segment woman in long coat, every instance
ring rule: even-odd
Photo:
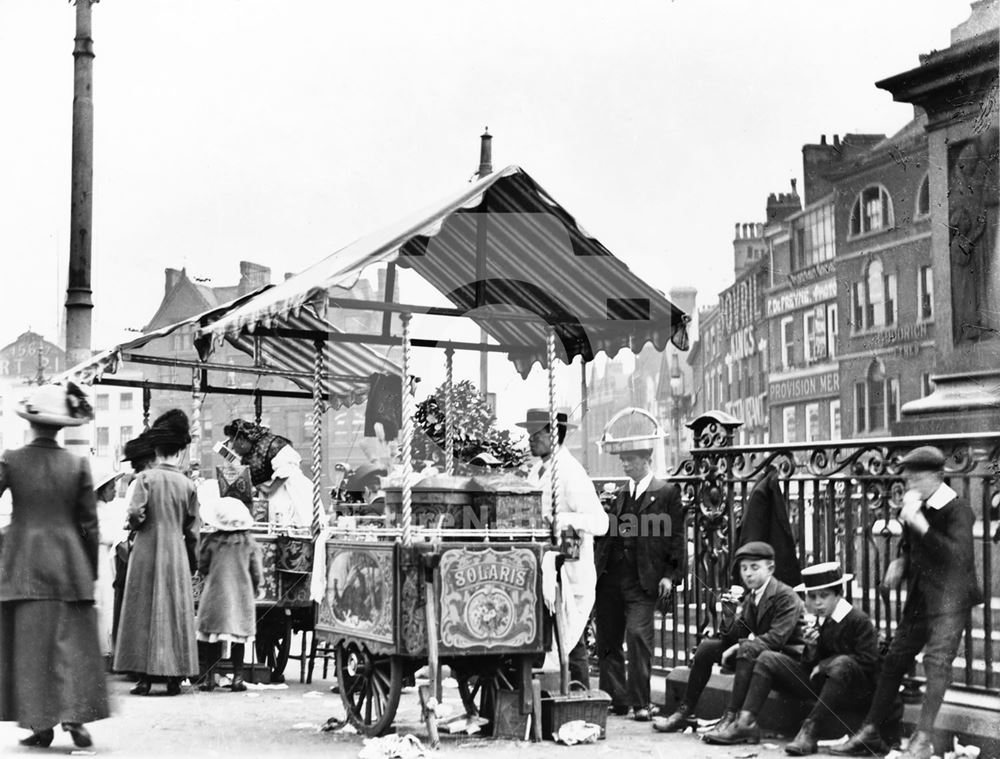
[[[26,447],[4,453],[0,465],[0,492],[9,489],[12,494],[12,519],[0,559],[0,721],[15,720],[33,733],[20,743],[41,748],[52,744],[55,725],[61,722],[78,747],[91,746],[91,738],[83,724],[110,716],[94,599],[99,553],[98,514],[89,463],[61,448],[54,438],[61,427],[81,425],[94,417],[83,393],[71,383],[38,387],[16,412],[30,422],[34,438]]]
[[[147,435],[157,454],[157,465],[138,474],[128,510],[129,526],[136,534],[128,565],[114,664],[115,671],[136,673],[139,679],[131,694],[148,695],[153,677],[166,678],[168,695],[179,695],[181,679],[198,674],[198,664],[191,576],[196,567],[198,533],[200,525],[196,485],[178,469],[190,440],[188,419],[184,412],[174,409],[157,418]]]

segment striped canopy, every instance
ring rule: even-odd
[[[535,362],[546,363],[546,325],[554,325],[558,338],[557,356],[567,362],[579,355],[588,362],[601,350],[612,356],[625,346],[638,353],[650,341],[660,351],[669,342],[686,350],[688,316],[667,300],[662,293],[634,274],[518,166],[510,166],[485,177],[440,202],[346,246],[302,272],[261,293],[202,328],[202,335],[215,342],[244,339],[246,335],[297,317],[303,307],[311,307],[315,314],[325,314],[330,288],[352,288],[366,267],[393,262],[413,269],[502,346],[522,376],[526,376]]]
[[[366,346],[350,343],[326,342],[324,346],[326,379],[324,390],[328,402],[335,408],[357,404],[366,398],[370,377],[373,373],[400,375],[401,371],[397,364]],[[58,379],[71,379],[84,385],[99,381],[106,373],[114,373],[133,356],[153,356],[170,359],[147,349],[148,344],[184,329],[197,331],[273,287],[269,285],[218,307],[156,330],[145,333],[99,353],[64,372]],[[241,334],[228,337],[228,341],[252,360],[242,365],[288,372],[290,380],[305,389],[311,389],[316,353],[314,343],[308,340]],[[308,308],[302,308],[295,315],[275,320],[276,327],[312,332],[318,335],[332,335],[341,331]],[[205,340],[196,340],[195,345],[202,360],[209,360],[210,346]]]

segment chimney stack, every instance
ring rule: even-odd
[[[488,132],[488,127],[484,127],[484,132],[481,136],[480,165],[477,174],[480,179],[493,172],[492,159],[492,136]]]

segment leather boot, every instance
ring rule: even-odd
[[[20,740],[19,744],[23,746],[30,747],[47,748],[52,743],[54,736],[54,731],[51,727],[43,730],[35,731],[28,737]]]
[[[864,756],[883,755],[888,753],[889,749],[875,726],[870,724],[865,724],[847,743],[827,748],[830,754],[841,756]]]
[[[793,741],[786,745],[785,750],[786,754],[793,756],[807,756],[817,753],[817,738],[818,726],[815,720],[811,718],[807,718],[802,724],[798,732]]]
[[[934,748],[931,736],[928,732],[918,729],[911,738],[905,751],[902,752],[899,759],[931,759],[934,753]]]
[[[230,689],[234,692],[242,692],[247,690],[244,680],[244,657],[245,649],[243,644],[233,644],[231,654],[231,661],[233,673]]]
[[[745,710],[740,712],[738,717],[723,724],[720,720],[721,729],[717,727],[702,737],[706,743],[722,745],[749,744],[756,744],[760,742],[761,734],[755,715],[751,712]]]
[[[140,675],[136,685],[129,691],[131,695],[145,696],[149,694],[151,687],[151,680],[146,676]]]
[[[166,687],[166,696],[175,696],[181,693],[181,677],[168,677]]]
[[[63,722],[62,725],[63,730],[70,733],[74,745],[81,748],[86,748],[92,746],[92,738],[86,728],[80,723]]]
[[[656,717],[653,721],[653,730],[660,732],[669,733],[683,730],[692,723],[692,712],[691,707],[687,704],[682,702],[677,708],[674,713],[667,717]]]

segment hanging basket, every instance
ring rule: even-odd
[[[604,428],[602,436],[598,443],[600,451],[613,455],[618,455],[624,452],[647,449],[655,450],[659,444],[667,439],[667,434],[653,415],[641,408],[629,407],[618,412],[610,418]],[[611,435],[611,428],[618,421],[627,415],[631,416],[637,414],[644,417],[650,422],[650,433],[616,438]]]

